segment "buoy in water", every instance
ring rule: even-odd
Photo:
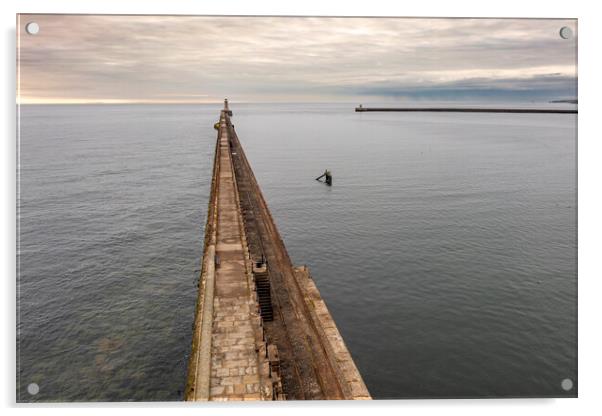
[[[324,173],[320,176],[316,178],[317,181],[321,181],[322,178],[325,178],[325,183],[330,186],[332,185],[332,175],[331,173],[327,168]]]

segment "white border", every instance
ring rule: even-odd
[[[508,415],[508,413],[557,415],[594,414],[601,407],[597,401],[601,374],[600,357],[602,349],[599,325],[602,281],[597,262],[600,252],[597,241],[602,232],[600,218],[600,166],[602,162],[601,143],[598,108],[601,97],[599,76],[602,72],[598,42],[601,38],[602,16],[597,12],[593,1],[560,1],[528,2],[524,0],[506,0],[498,2],[458,0],[442,1],[427,0],[398,2],[375,0],[328,2],[322,0],[270,1],[252,0],[201,1],[171,0],[85,0],[33,0],[5,1],[1,2],[4,39],[2,46],[2,110],[5,132],[2,150],[2,222],[3,238],[0,253],[4,267],[3,284],[4,308],[2,354],[3,361],[0,388],[2,403],[11,413],[17,409],[25,414],[42,412],[46,414],[80,414],[83,406],[87,413],[98,414],[109,412],[116,414],[144,413],[157,415],[175,411],[190,414],[208,413],[283,414],[332,413],[337,410],[354,415],[374,412],[390,414],[408,413],[417,414]],[[392,16],[499,17],[579,18],[579,286],[579,399],[464,400],[384,401],[369,403],[291,403],[276,405],[223,405],[198,408],[180,404],[114,404],[110,411],[107,405],[52,405],[46,410],[39,406],[15,405],[15,198],[16,191],[15,88],[15,17],[15,13],[115,13],[138,14],[223,14]]]

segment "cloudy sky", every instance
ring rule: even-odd
[[[24,103],[113,102],[217,102],[228,96],[233,102],[263,102],[334,101],[357,102],[427,99],[479,99],[544,100],[576,97],[576,37],[566,41],[559,36],[560,27],[569,26],[576,35],[576,22],[571,20],[344,18],[129,16],[21,15],[18,31],[20,101]],[[28,35],[23,28],[33,20],[41,26],[38,35]]]

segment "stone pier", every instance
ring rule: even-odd
[[[211,191],[206,228],[203,260],[185,398],[191,401],[339,399],[370,399],[370,395],[336,326],[306,266],[293,268],[289,257],[230,120],[232,113],[226,101],[216,128],[218,132]]]

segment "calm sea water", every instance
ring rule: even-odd
[[[374,398],[534,396],[575,396],[577,387],[576,294],[576,115],[501,114],[353,113],[353,105],[246,105],[233,105],[235,126],[294,263],[308,265]],[[21,107],[18,323],[18,401],[71,401],[182,400],[190,345],[215,136],[213,125],[219,115],[219,105],[71,105]],[[313,180],[327,168],[334,172],[332,188]],[[560,386],[564,378],[572,379],[575,387],[567,393]],[[41,388],[36,396],[27,394],[27,386],[35,381]]]

